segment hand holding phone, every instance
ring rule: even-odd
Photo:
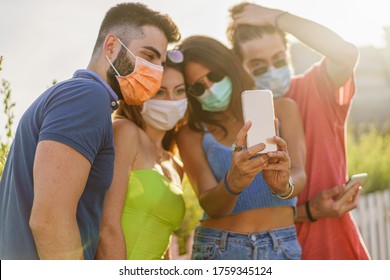
[[[352,175],[346,183],[346,189],[350,188],[351,187],[355,184],[359,182],[362,184],[363,184],[368,175],[367,173],[359,173],[361,174],[356,174]]]
[[[360,182],[361,186],[363,184],[368,175],[367,173],[359,173],[361,174],[356,174],[352,175],[346,183],[345,187],[345,191],[339,195],[337,199],[338,199],[345,194],[346,191],[351,187],[357,183]]]
[[[247,149],[259,143],[264,143],[267,147],[260,153],[266,153],[272,151],[276,151],[277,147],[273,139],[275,135],[274,116],[274,108],[272,92],[268,90],[247,90],[242,93],[242,106],[244,121],[252,121],[252,126],[247,134]]]

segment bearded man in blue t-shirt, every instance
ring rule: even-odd
[[[167,44],[180,40],[180,34],[176,26],[168,16],[158,13],[139,3],[123,3],[111,8],[107,13],[102,23],[89,65],[86,70],[78,70],[71,79],[59,83],[46,91],[29,107],[20,120],[13,143],[11,147],[0,184],[0,259],[93,259],[96,251],[99,233],[101,215],[105,194],[111,183],[113,175],[114,151],[111,114],[116,107],[118,98],[129,104],[139,104],[155,95],[160,86],[162,75],[162,65],[165,60]]]

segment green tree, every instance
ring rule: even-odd
[[[186,209],[184,219],[181,226],[175,233],[178,237],[179,249],[179,254],[181,255],[186,254],[186,246],[187,242],[190,237],[191,233],[195,228],[199,220],[203,214],[203,210],[199,204],[198,199],[195,193],[192,188],[187,176],[184,176],[182,184],[183,191]]]
[[[0,179],[3,172],[4,166],[8,153],[10,144],[13,134],[12,130],[12,126],[14,121],[14,115],[13,110],[15,106],[15,102],[12,102],[11,97],[10,83],[6,80],[2,79],[0,91],[0,96],[2,103],[3,108],[0,110],[5,117],[5,134],[4,136],[0,134]],[[4,57],[0,56],[0,71],[2,70],[2,66],[3,58]]]
[[[348,161],[349,175],[360,173],[368,173],[368,177],[363,186],[363,194],[386,189],[390,189],[390,132],[389,134],[390,120],[389,122],[384,123],[382,128],[378,129],[374,124],[367,124],[363,123],[355,127],[351,126],[348,131]]]

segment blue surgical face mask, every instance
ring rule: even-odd
[[[230,79],[226,76],[219,82],[215,83],[200,96],[196,98],[201,104],[203,110],[208,111],[214,112],[218,112],[223,111],[227,109],[229,105],[232,93],[232,84]]]
[[[278,68],[271,66],[266,73],[258,76],[254,76],[255,85],[259,89],[268,89],[272,91],[274,98],[280,97],[284,95],[288,92],[291,82],[291,77],[292,73],[290,67],[288,65]]]

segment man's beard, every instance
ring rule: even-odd
[[[121,76],[126,76],[133,72],[135,65],[135,59],[133,58],[129,58],[127,54],[127,52],[123,47],[114,61],[113,64],[116,69]],[[107,76],[107,82],[108,84],[113,90],[117,95],[119,100],[124,100],[120,87],[119,83],[116,77],[117,74],[112,67],[109,67],[106,74]]]

